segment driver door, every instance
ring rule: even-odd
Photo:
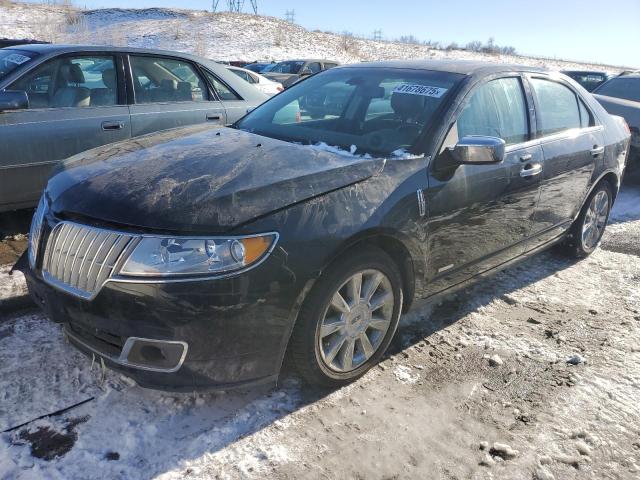
[[[27,72],[10,85],[7,89],[26,92],[29,99],[29,108],[0,113],[0,211],[5,210],[31,207],[36,205],[53,167],[62,160],[85,150],[130,138],[131,134],[129,109],[125,102],[120,62],[116,54],[92,52],[85,54],[63,55],[46,61]]]
[[[530,235],[539,191],[543,158],[541,149],[536,141],[531,141],[530,117],[527,98],[519,75],[490,80],[473,89],[467,96],[444,142],[439,155],[430,165],[429,188],[425,193],[428,216],[426,229],[428,233],[427,260],[427,276],[432,294],[500,264],[522,253],[524,240]],[[481,165],[452,165],[444,161],[448,149],[454,147],[459,140],[470,134],[502,138],[506,144],[506,153],[503,161],[497,164]]]

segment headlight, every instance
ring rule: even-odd
[[[160,237],[143,237],[126,260],[119,273],[128,276],[160,276],[183,275],[200,275],[226,273],[243,269],[264,259],[273,249],[278,237],[276,233],[242,237],[214,238]]]

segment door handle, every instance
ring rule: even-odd
[[[124,128],[124,122],[118,121],[103,121],[101,125],[103,130],[105,131],[120,130]]]
[[[541,173],[543,169],[543,168],[542,164],[538,163],[532,163],[534,164],[529,164],[527,165],[521,170],[520,175],[523,179],[524,178],[535,176]]]
[[[603,145],[603,147],[593,146],[595,147],[591,150],[591,154],[593,157],[597,157],[603,154],[605,149]]]
[[[221,119],[221,115],[217,114],[207,114],[206,116],[206,120],[209,121],[220,121]]]

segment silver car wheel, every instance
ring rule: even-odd
[[[595,195],[592,199],[584,219],[582,231],[582,239],[583,247],[587,250],[591,250],[595,248],[600,240],[605,229],[608,217],[610,200],[607,192],[603,190]]]
[[[396,301],[390,280],[382,272],[368,268],[353,275],[335,292],[323,315],[319,330],[317,347],[326,366],[335,371],[345,373],[356,369],[372,357],[382,343],[390,327]]]

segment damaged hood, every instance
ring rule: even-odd
[[[293,144],[233,129],[198,126],[166,131],[87,151],[66,161],[49,181],[46,191],[53,212],[59,215],[87,217],[105,222],[156,230],[214,233],[224,232],[271,212],[366,179],[380,172],[384,166],[385,159],[371,159],[328,152],[314,147]]]

